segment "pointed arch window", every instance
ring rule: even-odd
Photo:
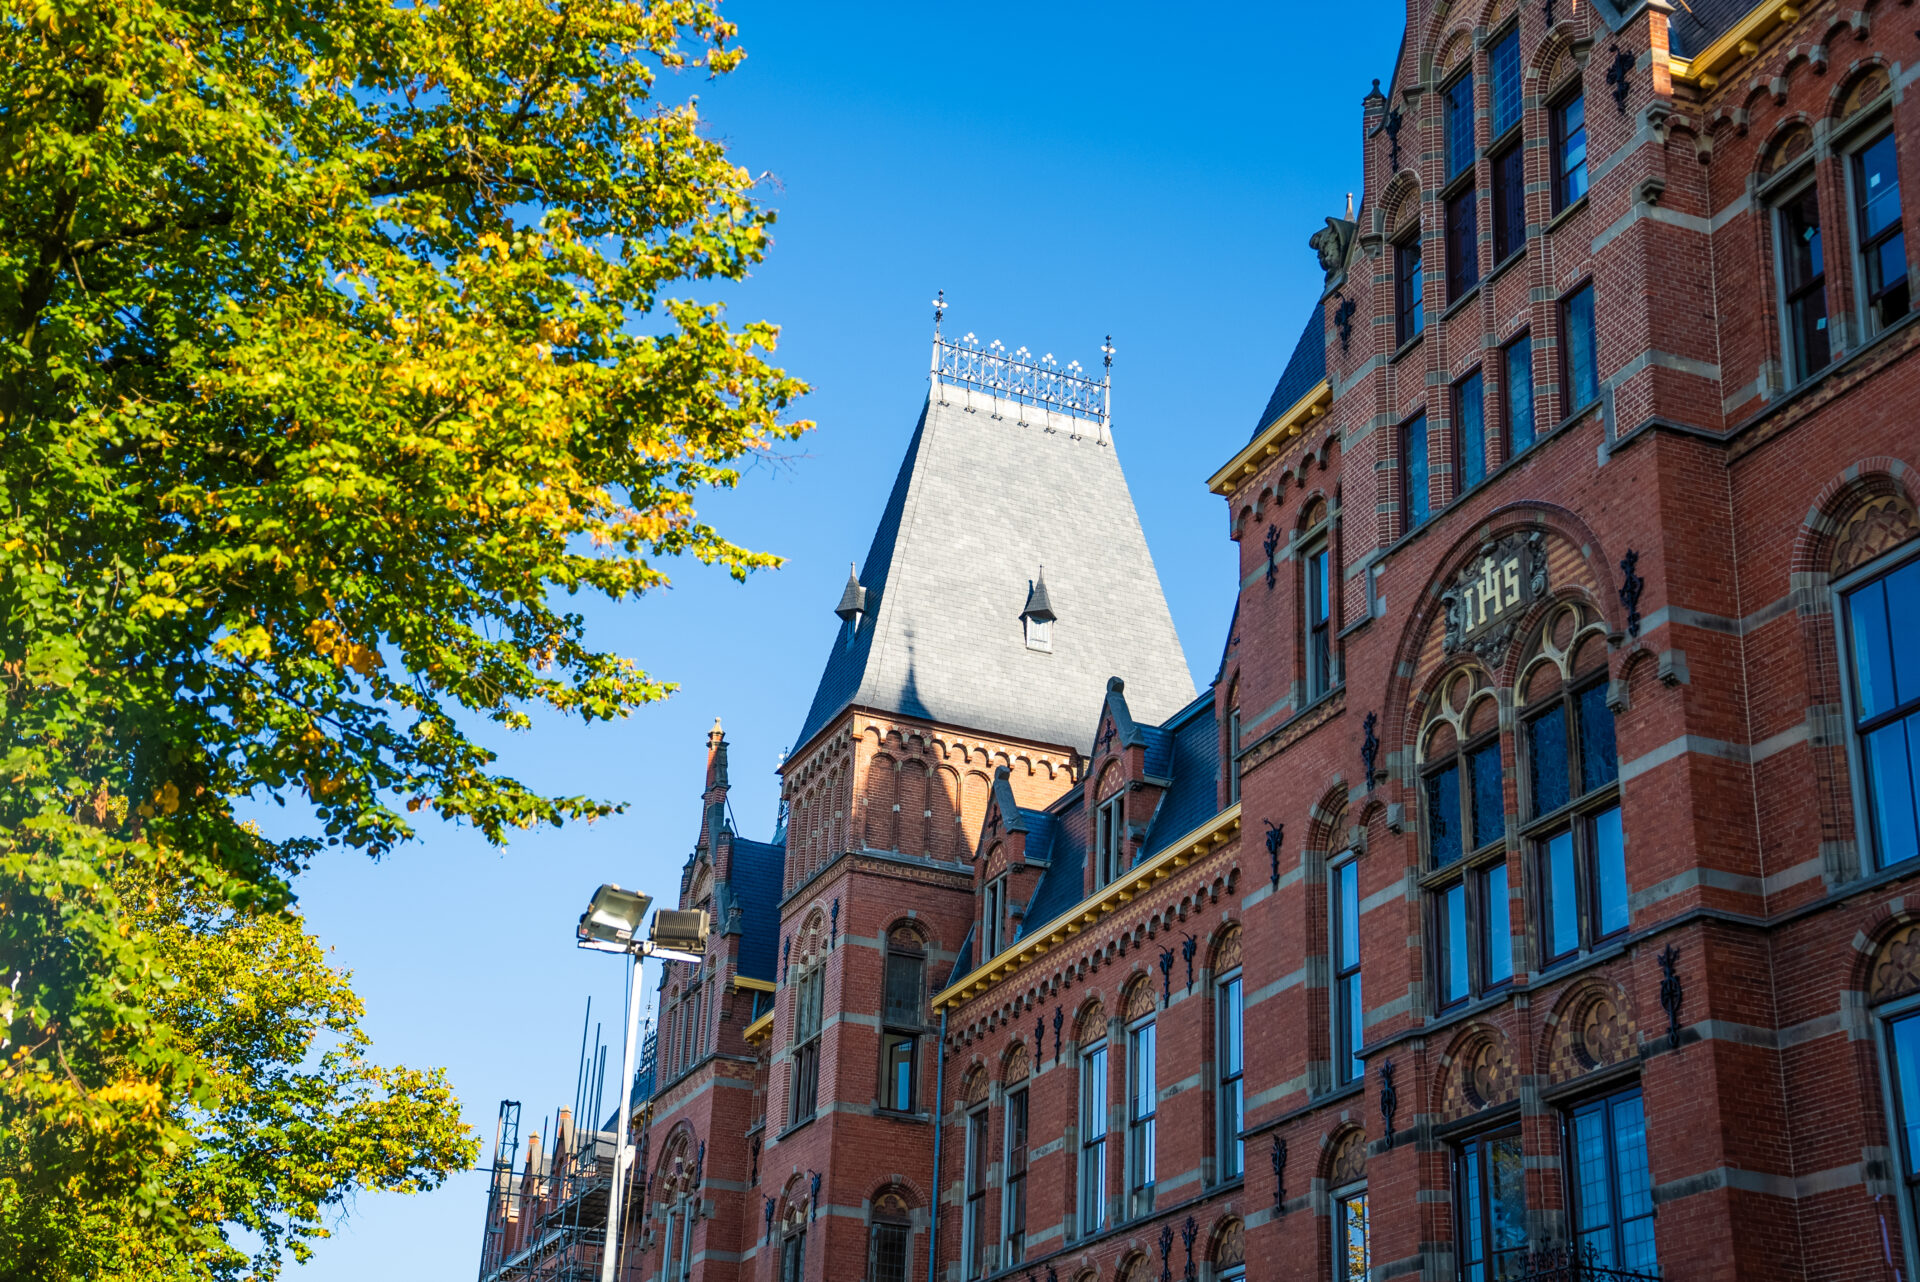
[[[1513,961],[1502,758],[1497,701],[1470,670],[1456,674],[1443,683],[1438,714],[1429,726],[1423,745],[1422,796],[1427,857],[1423,877],[1429,928],[1429,955],[1436,1009],[1444,1010],[1511,981]]]

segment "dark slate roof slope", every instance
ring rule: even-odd
[[[737,957],[737,973],[771,982],[777,980],[776,930],[768,924],[778,922],[778,904],[784,877],[784,844],[765,843],[734,837],[732,851],[731,888],[742,910],[743,926]]]
[[[1326,345],[1324,308],[1316,302],[1305,327],[1252,433],[1256,437],[1326,377],[1325,350]]]
[[[1218,812],[1219,741],[1212,694],[1209,690],[1167,724],[1172,738],[1171,785],[1163,798],[1142,847],[1141,861],[1153,857]]]
[[[868,610],[850,648],[839,628],[795,748],[802,747],[849,703],[1040,743],[1091,749],[1092,731],[1083,718],[1110,676],[1122,676],[1136,713],[1151,723],[1164,719],[1193,698],[1194,685],[1111,436],[1089,421],[1081,430],[1050,430],[1013,412],[995,414],[985,398],[937,383],[923,409],[860,575]],[[1052,652],[1028,650],[1020,617],[1043,567],[1052,623]]]
[[[1043,874],[1027,907],[1017,939],[1064,913],[1083,898],[1085,845],[1082,817],[1083,791],[1075,787],[1048,815],[1051,826],[1050,864]]]
[[[1670,45],[1674,56],[1690,58],[1695,57],[1728,31],[1756,6],[1750,0],[1687,0],[1676,7],[1670,17]]]
[[[954,966],[943,986],[947,987],[957,982],[973,969],[972,958],[975,929],[971,926],[957,954]]]

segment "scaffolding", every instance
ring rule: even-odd
[[[529,1136],[523,1166],[520,1157],[521,1103],[504,1099],[499,1108],[478,1282],[599,1282],[614,1173],[618,1113],[616,1109],[598,1129],[580,1128],[575,1119],[600,1117],[605,1103],[608,1049],[595,1025],[590,1051],[586,1030],[591,1018],[589,1002],[572,1108],[557,1109],[544,1153],[539,1132]],[[639,1277],[639,1231],[644,1221],[645,1142],[651,1111],[656,1039],[649,1021],[630,1098],[632,1131],[640,1134],[642,1146],[627,1171],[616,1282]]]

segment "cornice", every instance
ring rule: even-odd
[[[1257,434],[1255,438],[1209,479],[1209,490],[1225,496],[1258,471],[1266,461],[1278,455],[1285,442],[1305,431],[1312,422],[1325,415],[1333,400],[1331,385],[1324,377],[1318,384]]]

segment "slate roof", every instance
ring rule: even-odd
[[[1676,6],[1670,18],[1670,40],[1672,51],[1676,56],[1691,58],[1699,54],[1756,7],[1751,0],[1684,0],[1683,4]]]
[[[858,580],[866,591],[867,612],[850,647],[838,627],[795,748],[801,748],[848,704],[1044,743],[1091,749],[1093,729],[1084,718],[1112,674],[1125,677],[1129,699],[1144,720],[1161,721],[1193,698],[1193,682],[1111,438],[1092,423],[1042,415],[936,383],[912,435]],[[1051,653],[1027,649],[1021,615],[1044,562],[1048,602],[1055,613]]]
[[[1319,303],[1314,303],[1308,320],[1252,433],[1256,437],[1277,418],[1296,403],[1326,377],[1325,352],[1325,311]]]
[[[972,955],[976,927],[971,926],[957,954],[954,966],[942,987],[948,987],[957,982],[973,969]]]
[[[1042,875],[1028,904],[1016,939],[1056,918],[1083,899],[1085,846],[1083,791],[1076,787],[1048,813],[1053,826],[1049,866]]]
[[[730,885],[743,913],[744,927],[740,936],[736,961],[738,973],[771,982],[777,980],[776,930],[763,928],[765,923],[778,922],[778,906],[784,879],[784,845],[747,840],[736,836],[733,840]]]
[[[1211,691],[1204,693],[1163,727],[1171,742],[1171,785],[1162,799],[1142,847],[1141,862],[1157,854],[1218,812],[1219,738]]]

